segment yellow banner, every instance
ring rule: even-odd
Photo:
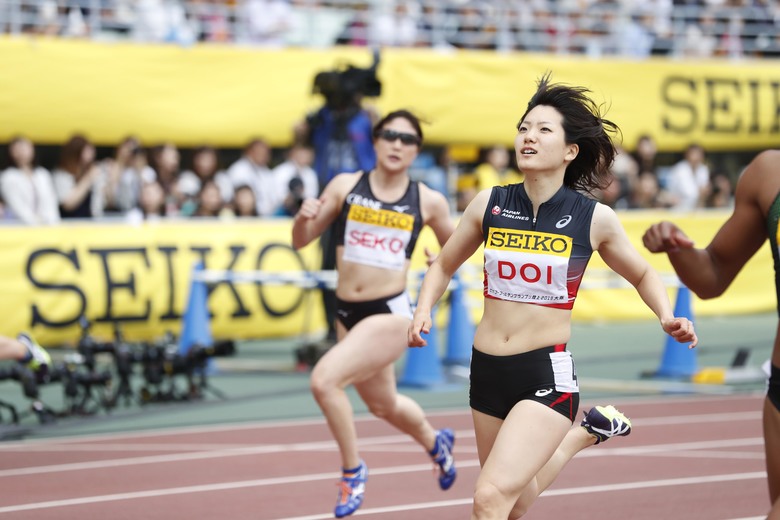
[[[114,144],[129,134],[136,134],[149,144],[169,140],[185,147],[208,143],[221,147],[241,147],[253,136],[263,136],[277,147],[291,144],[293,125],[323,101],[311,93],[314,75],[346,63],[368,68],[373,58],[365,48],[299,49],[277,50],[203,44],[187,47],[92,42],[8,36],[0,38],[0,141],[21,133],[40,143],[62,144],[74,131],[84,132],[98,144]],[[517,123],[540,76],[551,70],[555,81],[585,86],[593,91],[595,100],[608,108],[607,116],[622,128],[626,147],[631,148],[642,133],[654,135],[661,151],[681,150],[694,140],[710,151],[775,147],[780,141],[780,70],[772,60],[630,60],[471,51],[440,52],[427,49],[383,49],[378,73],[383,85],[382,97],[373,101],[381,112],[407,106],[427,119],[426,140],[429,144],[511,145]]]
[[[319,268],[317,246],[310,247],[299,256],[290,246],[290,221],[284,219],[276,221],[180,222],[141,225],[105,224],[66,225],[46,228],[3,227],[0,233],[0,283],[5,290],[0,305],[0,333],[15,336],[19,331],[29,330],[44,344],[75,341],[81,333],[79,318],[84,314],[93,324],[93,333],[104,338],[112,337],[115,323],[129,340],[158,338],[169,331],[178,334],[186,311],[193,267],[196,262],[202,262],[207,270],[284,272]],[[297,335],[322,330],[324,320],[319,292],[288,286],[259,286],[253,283],[222,282],[210,287],[208,297],[212,334],[216,338],[256,338]]]
[[[95,335],[110,339],[117,323],[127,339],[149,339],[179,332],[186,309],[194,263],[202,262],[207,270],[283,272],[319,269],[319,246],[314,242],[296,254],[290,247],[291,220],[269,220],[194,222],[165,222],[136,226],[121,224],[85,224],[35,228],[3,227],[0,233],[0,282],[5,292],[0,304],[0,334],[11,335],[29,329],[44,345],[76,341],[80,334],[79,319],[83,314],[92,322]],[[212,334],[216,338],[268,338],[323,332],[325,323],[319,291],[289,286],[259,286],[255,283],[221,282],[211,287],[208,297]],[[579,322],[654,318],[633,288],[615,288],[615,280],[596,252],[587,270],[573,314]],[[772,259],[768,244],[747,264],[724,296],[703,302],[693,297],[694,316],[776,312]],[[651,255],[642,247],[641,236],[650,224],[669,217],[668,213],[625,212],[619,215],[632,242],[659,272],[668,276],[674,273],[665,255]],[[675,215],[675,219],[700,246],[706,245],[729,214],[717,211],[683,216]],[[479,250],[461,271],[461,279],[473,288],[468,291],[475,322],[482,314],[482,254]],[[429,228],[424,229],[412,260],[412,269],[420,273],[426,266],[425,246],[436,252],[436,240]],[[409,287],[414,298],[421,279],[412,275]],[[670,298],[673,304],[677,288],[669,283]],[[441,311],[438,318],[445,321],[450,314]]]

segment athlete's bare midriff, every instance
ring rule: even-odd
[[[531,304],[492,299],[485,299],[485,309],[483,317],[477,328],[474,340],[474,347],[483,353],[500,356],[517,354],[568,342],[571,335],[571,311]]]
[[[342,300],[354,302],[373,300],[401,293],[407,289],[407,277],[410,261],[406,261],[404,270],[393,270],[370,266],[343,260],[342,255],[343,246],[339,246],[336,251],[339,276],[335,295]],[[347,272],[349,276],[342,276]]]

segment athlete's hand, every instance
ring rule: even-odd
[[[642,239],[645,246],[648,250],[654,253],[663,252],[674,252],[683,249],[689,249],[693,247],[694,243],[681,229],[671,222],[663,221],[651,226],[644,234]]]
[[[304,199],[298,212],[296,216],[297,218],[308,219],[313,219],[318,216],[323,204],[323,198],[321,197],[318,199],[312,198],[308,198]]]
[[[432,324],[431,313],[415,312],[412,323],[410,325],[408,331],[408,347],[422,347],[427,346],[427,341],[423,336],[423,334],[429,334]]]
[[[674,317],[674,318],[662,321],[662,326],[665,332],[674,338],[678,343],[686,343],[690,342],[689,348],[695,348],[698,342],[698,339],[694,329],[694,325],[689,319],[681,317]]]

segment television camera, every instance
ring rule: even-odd
[[[380,55],[378,50],[374,50],[372,65],[367,68],[360,68],[350,64],[342,64],[333,70],[320,72],[315,75],[312,92],[316,94],[320,94],[326,99],[326,106],[334,110],[341,110],[353,107],[359,107],[362,96],[375,97],[381,95],[381,83],[377,76],[377,69],[380,62]]]

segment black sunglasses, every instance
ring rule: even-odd
[[[416,135],[410,133],[398,132],[394,130],[384,129],[378,133],[378,137],[388,142],[393,142],[400,138],[402,144],[407,145],[420,145],[420,138]]]

